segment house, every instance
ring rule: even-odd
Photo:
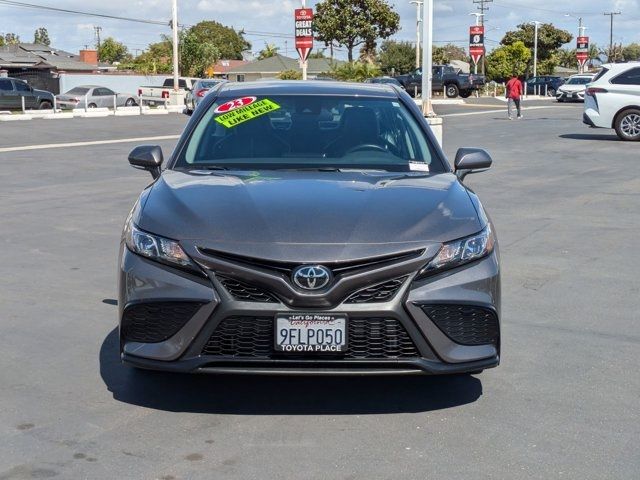
[[[44,45],[29,43],[20,43],[0,47],[0,72],[5,75],[23,79],[34,87],[58,93],[58,84],[57,77],[61,72],[90,73],[99,71],[104,68],[98,64],[96,50],[85,50],[75,54]]]
[[[302,72],[299,64],[299,60],[278,54],[274,55],[276,56],[250,62],[235,68],[231,68],[226,72],[228,80],[241,82],[246,81],[252,81],[261,79],[276,78],[280,72],[291,70]],[[328,58],[309,58],[307,72],[309,78],[313,78],[330,71],[332,66],[332,60]],[[344,62],[334,60],[333,63],[342,63]]]
[[[230,70],[240,67],[250,62],[243,60],[230,60],[222,59],[217,62],[211,67],[207,70],[207,74],[209,78],[217,78],[228,79],[227,75]]]

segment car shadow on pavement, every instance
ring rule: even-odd
[[[182,412],[253,415],[368,414],[414,412],[430,411],[472,403],[482,395],[482,383],[471,375],[439,376],[356,377],[312,377],[246,376],[195,374],[180,374],[138,370],[121,364],[119,356],[118,333],[117,327],[105,338],[100,351],[100,374],[105,384],[116,400],[134,405],[167,411]]]
[[[559,135],[559,138],[567,139],[580,140],[597,140],[616,141],[620,141],[617,135],[598,133],[587,134],[579,133],[572,133],[570,134],[563,134]]]

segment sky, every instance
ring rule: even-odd
[[[640,42],[640,0],[493,0],[486,14],[486,42],[488,50],[497,45],[504,33],[522,22],[535,21],[550,22],[577,35],[579,15],[583,17],[587,35],[598,45],[608,46],[610,19],[602,13],[606,11],[622,11],[614,20],[614,43]],[[161,34],[171,33],[167,27],[85,16],[50,12],[6,5],[0,0],[0,34],[10,32],[19,34],[22,41],[33,41],[33,31],[40,26],[48,28],[52,46],[73,52],[95,45],[94,26],[102,27],[102,39],[111,36],[126,44],[132,54],[140,53],[148,44],[159,40]],[[178,0],[179,24],[191,25],[203,20],[215,20],[228,26],[245,30],[255,52],[261,50],[266,42],[278,45],[281,53],[294,57],[293,40],[293,9],[299,7],[301,0]],[[41,0],[20,0],[26,3],[148,20],[168,21],[171,16],[171,0]],[[468,14],[477,10],[472,0],[434,0],[434,41],[438,44],[450,42],[463,46],[468,45],[468,27],[476,20]],[[416,41],[416,7],[407,0],[389,0],[401,17],[401,29],[393,38],[400,40]],[[307,6],[314,6],[317,0],[307,0]],[[343,50],[336,53],[343,58],[347,53]]]

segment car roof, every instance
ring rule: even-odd
[[[219,96],[224,97],[230,96],[253,95],[321,95],[355,96],[397,98],[397,91],[391,86],[387,84],[373,84],[355,83],[331,81],[305,81],[293,80],[289,81],[277,80],[258,82],[225,82],[219,91]]]
[[[636,61],[635,62],[617,63],[611,63],[603,64],[602,66],[603,68],[607,68],[608,70],[619,71],[623,71],[628,69],[640,67],[640,62]]]

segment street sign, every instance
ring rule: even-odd
[[[576,59],[582,68],[587,62],[589,58],[589,37],[582,36],[577,38]]]
[[[309,8],[302,8],[300,9],[295,9],[295,47],[299,55],[302,62],[306,61],[313,47],[313,9]]]
[[[485,53],[484,40],[484,26],[471,26],[470,29],[469,52],[473,62],[477,65],[482,57]]]

